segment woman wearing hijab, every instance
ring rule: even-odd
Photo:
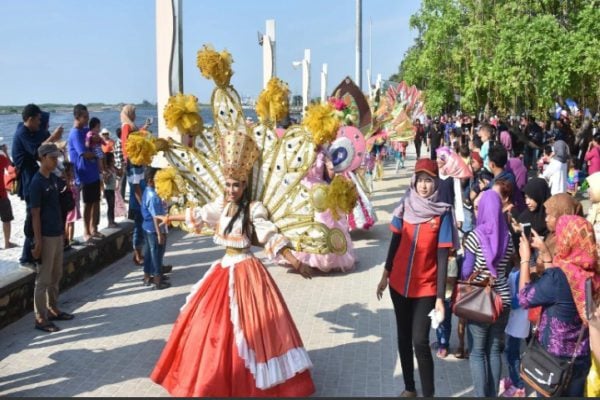
[[[539,235],[544,237],[547,235],[546,214],[544,203],[551,197],[550,189],[546,181],[541,178],[532,178],[526,185],[524,189],[525,197],[525,201],[527,209],[520,214],[517,219],[519,223],[527,223],[531,224],[531,228],[536,231]]]
[[[468,321],[467,327],[470,356],[469,361],[476,397],[497,397],[502,365],[501,355],[502,351],[505,327],[508,319],[510,302],[510,291],[507,279],[510,260],[514,252],[514,246],[510,237],[508,226],[503,212],[501,198],[495,190],[486,190],[476,199],[477,209],[476,228],[466,236],[464,241],[465,257],[462,268],[462,280],[468,280],[474,271],[479,274],[473,280],[479,282],[493,277],[493,290],[502,298],[503,310],[498,319],[493,324]]]
[[[143,254],[142,249],[144,242],[144,236],[142,228],[142,224],[143,220],[140,207],[142,195],[145,187],[143,166],[132,165],[127,158],[126,145],[129,134],[139,130],[135,123],[136,115],[135,105],[128,104],[123,107],[120,115],[121,123],[121,139],[123,158],[126,163],[126,173],[130,191],[129,201],[128,218],[134,221],[133,238],[133,247],[134,253],[133,258],[133,262],[138,265],[143,265]],[[149,127],[146,123],[141,130],[145,130]]]
[[[596,294],[600,289],[600,273],[595,239],[592,225],[581,216],[563,215],[556,222],[556,243],[554,255],[547,265],[547,269],[537,281],[531,283],[528,265],[531,254],[530,242],[522,235],[519,251],[521,258],[519,303],[523,308],[542,306],[541,318],[536,334],[541,345],[551,354],[559,358],[566,359],[576,356],[569,384],[559,396],[570,397],[582,397],[584,393],[585,380],[590,367],[590,354],[589,331],[585,329],[580,345],[576,346],[582,326],[589,326],[585,314],[585,282],[588,278],[592,279],[593,290]],[[531,247],[543,247],[542,239],[533,232]]]
[[[566,193],[567,189],[567,180],[568,168],[567,163],[569,156],[569,149],[567,144],[564,140],[559,140],[554,143],[553,148],[552,159],[542,174],[542,177],[548,181],[551,190],[551,194],[553,195],[561,193]]]
[[[405,387],[400,397],[417,397],[414,378],[413,345],[418,364],[423,397],[431,397],[435,394],[433,362],[429,341],[431,318],[427,315],[435,308],[440,323],[444,318],[444,303],[449,248],[458,248],[458,235],[452,218],[451,205],[438,201],[438,168],[436,162],[430,159],[419,159],[416,164],[410,188],[394,212],[390,228],[393,233],[384,270],[377,288],[377,296],[379,300],[388,283],[396,317],[399,353]]]

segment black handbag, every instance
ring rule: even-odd
[[[569,384],[571,379],[574,360],[585,330],[585,326],[582,326],[578,339],[575,346],[574,353],[571,359],[564,359],[551,354],[546,350],[535,335],[531,340],[527,348],[521,357],[520,374],[521,378],[535,390],[539,393],[546,397],[551,397],[560,396]]]

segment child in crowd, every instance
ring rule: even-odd
[[[569,159],[568,163],[567,184],[567,193],[568,193],[574,196],[579,189],[579,185],[580,171],[577,169],[575,169],[575,165],[572,159]]]
[[[458,261],[456,255],[452,253],[449,257],[448,261],[445,298],[444,303],[445,312],[444,319],[436,330],[437,340],[437,358],[447,358],[452,327],[452,312],[450,307],[453,290],[457,280],[458,274]]]
[[[104,194],[107,204],[107,210],[108,228],[117,228],[118,226],[115,222],[115,193],[118,176],[118,172],[115,166],[113,153],[110,152],[105,154],[105,158],[104,185]]]
[[[8,155],[6,143],[0,146],[0,219],[2,222],[4,238],[4,249],[12,248],[18,246],[14,243],[10,242],[11,230],[11,222],[14,218],[11,203],[5,186],[4,175],[5,175],[4,171],[10,167],[12,163]]]
[[[397,142],[397,144],[395,144],[395,149],[393,150],[394,154],[394,157],[396,161],[395,173],[397,174],[399,169],[400,168],[404,168],[405,151],[405,147],[404,142]]]
[[[145,180],[146,186],[143,193],[141,202],[142,226],[145,238],[144,269],[144,286],[150,286],[154,289],[159,290],[167,288],[171,286],[162,273],[162,265],[166,244],[167,229],[166,225],[160,225],[161,221],[157,216],[165,216],[166,212],[163,202],[156,192],[155,188],[154,179],[158,169],[149,167],[145,171]]]
[[[552,151],[552,146],[548,145],[547,144],[544,148],[542,156],[541,156],[537,162],[537,167],[540,174],[543,173],[544,168],[550,163]]]
[[[74,239],[74,222],[81,219],[80,204],[80,190],[75,181],[75,177],[74,166],[72,162],[63,162],[64,172],[64,177],[67,188],[71,190],[75,204],[74,208],[67,213],[65,224],[65,243],[70,246],[80,244],[79,242]]]
[[[365,175],[367,186],[369,193],[373,193],[373,174],[375,166],[375,155],[373,151],[371,151],[366,153],[363,160],[365,171]]]
[[[528,310],[520,307],[518,297],[519,279],[520,271],[518,254],[513,255],[513,268],[509,275],[508,280],[511,296],[511,308],[507,325],[505,329],[506,337],[505,354],[508,366],[509,376],[501,380],[499,393],[500,397],[526,397],[524,381],[520,378],[520,362],[521,346],[522,340],[528,337],[530,329],[530,324],[528,318]]]
[[[101,147],[107,143],[104,140],[100,135],[101,126],[101,122],[98,118],[94,117],[89,120],[89,130],[86,135],[85,141],[85,145],[88,150],[94,153],[97,159],[98,167],[100,173],[102,174],[105,172],[104,157],[104,153]]]

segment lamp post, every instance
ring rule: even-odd
[[[259,31],[258,38],[258,43],[263,47],[263,88],[265,88],[272,77],[276,76],[275,49],[275,20],[271,19],[266,21],[266,33],[262,35]]]
[[[302,97],[303,101],[302,110],[303,117],[310,100],[310,71],[311,53],[311,49],[304,49],[304,56],[303,60],[299,61],[294,61],[292,64],[294,68],[302,67]]]
[[[327,102],[327,84],[328,66],[325,62],[322,66],[321,77],[321,90],[320,94],[321,98],[321,103],[324,104]]]

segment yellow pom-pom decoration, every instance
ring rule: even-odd
[[[170,129],[176,129],[182,134],[195,135],[200,134],[203,130],[203,120],[199,113],[198,100],[194,95],[187,95],[179,93],[179,94],[170,97],[163,113],[166,125]]]
[[[340,125],[339,119],[336,117],[335,110],[330,104],[315,104],[308,107],[302,124],[310,131],[313,137],[313,140],[316,145],[322,145],[326,143],[331,142],[336,138],[337,132]]]
[[[154,179],[155,189],[159,197],[164,200],[167,200],[180,195],[185,186],[183,178],[177,174],[177,170],[173,167],[167,167],[157,172]]]
[[[287,85],[279,79],[274,77],[268,83],[266,88],[260,94],[256,103],[256,112],[262,123],[270,122],[274,123],[281,120],[283,118],[288,114],[289,106],[289,89]]]
[[[227,87],[233,74],[231,66],[233,62],[231,54],[226,51],[218,52],[208,45],[204,45],[202,49],[197,54],[197,65],[204,77],[208,79],[212,79],[218,87]]]
[[[347,214],[351,212],[355,206],[358,200],[358,192],[353,182],[349,179],[340,175],[336,175],[329,185],[327,197],[327,207],[331,212],[332,216],[336,219],[340,218],[338,211],[339,210]]]
[[[146,137],[145,133],[137,132],[133,132],[129,134],[125,146],[128,157],[134,165],[141,165],[145,166],[151,164],[153,156],[156,154],[156,149],[152,140]]]

